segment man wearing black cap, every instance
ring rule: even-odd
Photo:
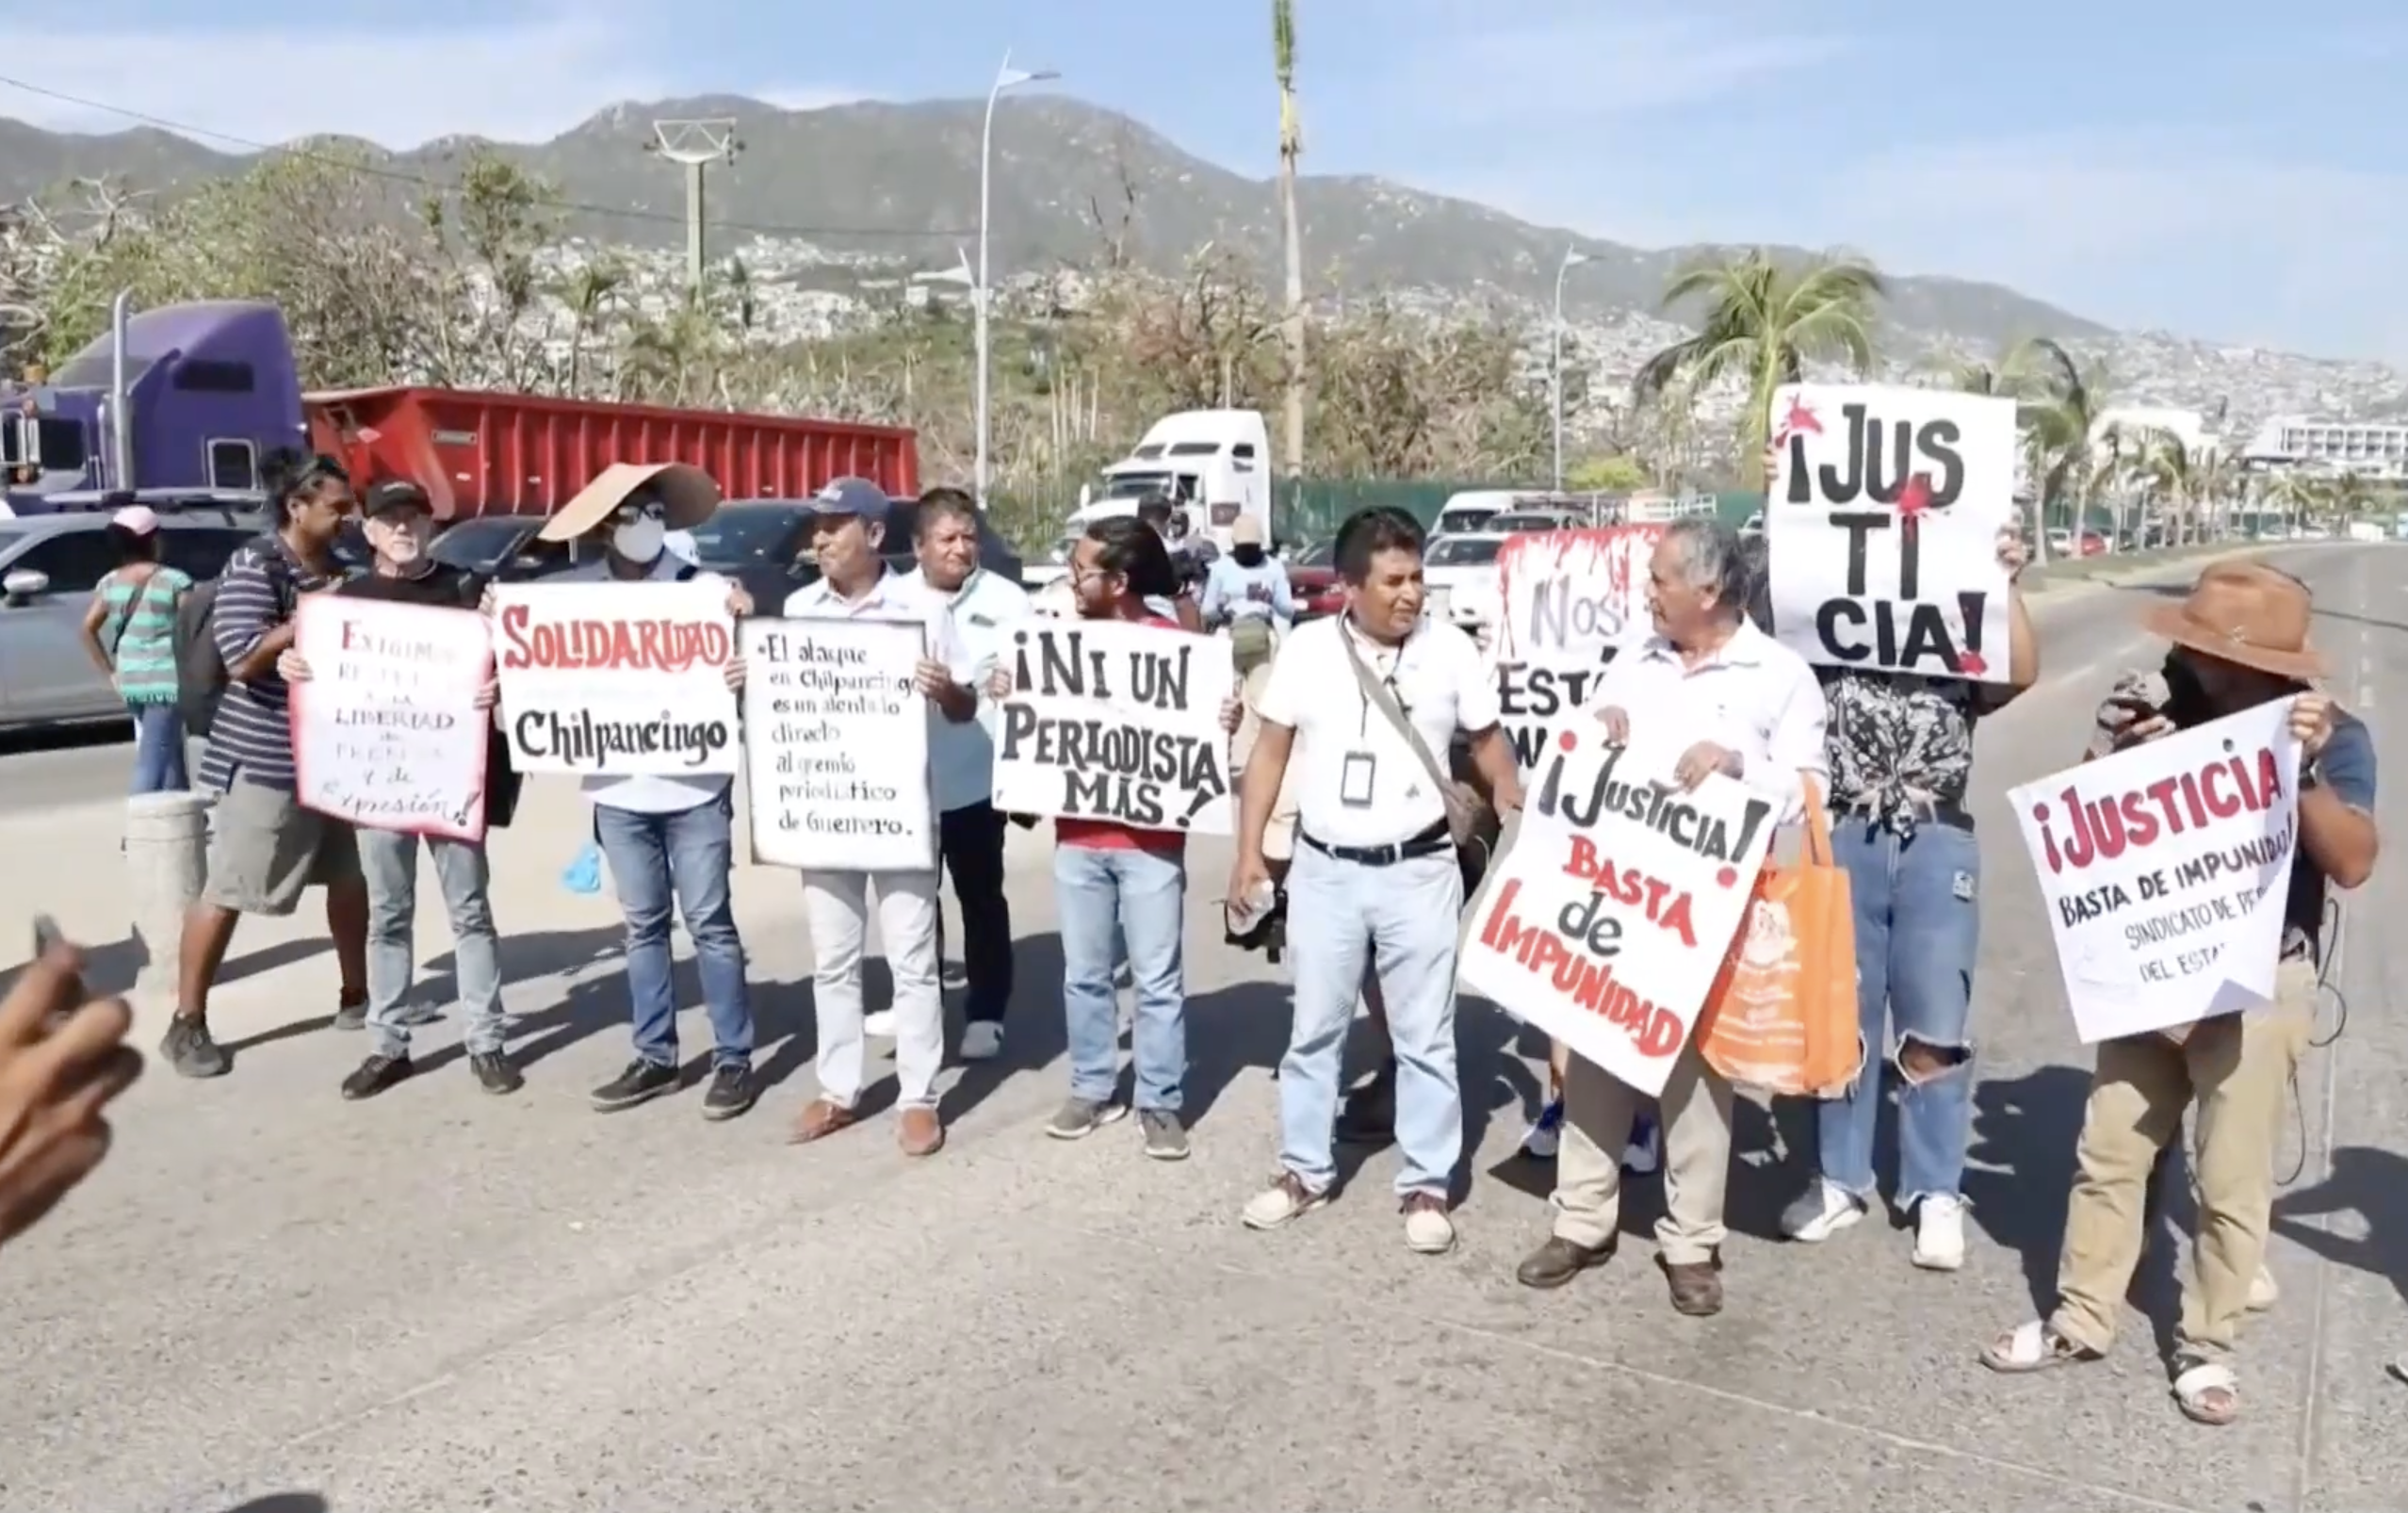
[[[340,1085],[346,1099],[369,1098],[409,1077],[413,1070],[406,1006],[414,974],[416,866],[419,836],[361,828],[357,841],[369,898],[367,1027],[373,1039],[369,1055]],[[431,836],[425,840],[449,914],[469,1068],[485,1092],[502,1096],[519,1091],[524,1082],[507,1056],[496,933],[491,917],[488,858],[483,843]],[[364,531],[374,553],[372,570],[340,584],[335,593],[475,612],[486,585],[480,576],[437,561],[426,554],[434,529],[429,497],[415,483],[392,480],[370,488],[363,503]],[[509,742],[496,736],[487,740],[485,819],[488,827],[508,823],[522,781],[509,764]],[[277,669],[289,684],[306,681],[311,670],[296,651],[285,651]],[[496,689],[490,680],[480,693],[480,708],[493,708]]]

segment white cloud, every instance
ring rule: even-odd
[[[196,129],[190,134],[222,150],[328,133],[364,138],[396,149],[460,134],[517,142],[548,139],[615,102],[724,90],[724,81],[697,88],[666,67],[643,16],[606,2],[582,10],[513,14],[504,7],[485,24],[378,28],[310,25],[211,27],[188,23],[142,30],[79,31],[71,25],[0,24],[0,73],[108,108],[95,108],[0,85],[0,114],[57,130],[112,133],[138,123],[126,111]],[[756,91],[791,108],[811,108],[854,97],[838,89],[789,84]]]

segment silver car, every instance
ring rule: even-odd
[[[0,519],[0,731],[127,719],[125,706],[85,647],[81,629],[95,586],[117,563],[106,531],[108,513],[96,512]],[[236,548],[267,529],[264,514],[213,508],[161,511],[161,560],[202,582],[215,578]]]

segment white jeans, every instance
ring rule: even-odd
[[[865,1049],[862,961],[871,887],[876,890],[879,928],[891,978],[900,1106],[933,1105],[944,1051],[937,948],[937,872],[805,871],[801,874],[806,919],[813,945],[818,1076],[823,1097],[848,1109],[858,1100],[864,1080]]]

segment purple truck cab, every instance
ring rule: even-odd
[[[308,446],[307,425],[294,354],[282,315],[271,303],[232,301],[204,301],[138,312],[121,296],[110,330],[37,385],[0,383],[0,499],[10,515],[28,515],[98,507],[112,496],[127,492],[157,507],[206,502],[237,507],[261,503],[259,460],[273,447]]]

